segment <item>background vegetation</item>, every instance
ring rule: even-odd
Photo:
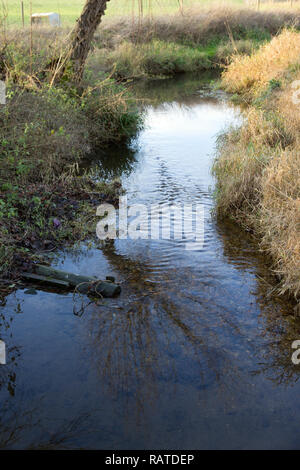
[[[200,10],[207,7],[224,8],[224,6],[233,7],[250,7],[255,10],[258,6],[257,0],[250,0],[247,2],[243,0],[158,0],[110,0],[106,14],[107,18],[122,17],[126,16],[138,18],[141,13],[144,17],[151,16],[173,15],[177,13],[187,13],[191,10]],[[72,26],[80,14],[85,0],[32,0],[32,13],[55,12],[60,13],[63,26]],[[22,26],[21,4],[21,0],[1,0],[1,10],[6,12],[8,16],[7,21],[10,26]],[[287,0],[276,2],[259,2],[261,11],[272,10],[296,10],[300,8],[298,0]],[[30,0],[23,0],[24,4],[25,19],[25,23],[29,25],[30,9]]]

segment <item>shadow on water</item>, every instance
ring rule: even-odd
[[[22,289],[7,297],[0,308],[0,336],[7,343],[8,360],[6,366],[0,366],[0,448],[138,448],[299,448],[298,427],[300,408],[297,398],[300,388],[298,381],[300,370],[291,360],[291,343],[300,336],[300,320],[293,315],[293,305],[271,294],[272,280],[264,258],[251,238],[233,224],[217,222],[212,216],[214,183],[210,171],[216,136],[227,125],[238,120],[238,112],[219,96],[215,97],[193,77],[143,85],[150,88],[138,91],[143,97],[147,96],[145,129],[130,148],[110,150],[104,158],[102,153],[93,163],[96,175],[107,178],[121,177],[130,204],[134,202],[169,204],[196,201],[205,205],[205,244],[203,250],[186,251],[181,240],[118,240],[100,243],[89,250],[85,244],[76,252],[59,254],[57,265],[67,270],[103,277],[111,272],[123,286],[121,298],[89,304],[87,299],[62,292],[37,291],[37,295],[25,295]],[[86,304],[83,317],[73,315],[74,306],[80,308],[82,302]]]
[[[300,335],[300,319],[295,313],[295,304],[286,298],[279,297],[276,293],[276,281],[270,270],[269,260],[263,254],[258,252],[256,241],[248,234],[241,232],[240,228],[230,221],[218,223],[218,231],[221,235],[224,248],[224,257],[238,269],[242,271],[246,269],[252,271],[255,277],[255,286],[252,292],[255,296],[255,300],[260,310],[258,320],[258,333],[264,339],[263,348],[260,348],[258,357],[259,367],[253,373],[263,375],[276,384],[292,385],[300,379],[300,369],[291,362],[291,344]]]

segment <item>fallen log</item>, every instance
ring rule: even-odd
[[[30,280],[43,282],[61,287],[73,289],[77,292],[88,295],[110,298],[119,295],[121,291],[121,287],[114,283],[114,278],[108,276],[105,281],[100,280],[95,277],[84,276],[71,273],[60,270],[47,266],[35,264],[30,272],[24,272],[20,275],[25,279],[30,279]]]

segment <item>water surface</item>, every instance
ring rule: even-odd
[[[230,125],[240,121],[239,111],[231,106],[222,94],[211,94],[198,78],[153,82],[138,91],[147,99],[145,128],[130,148],[111,149],[106,155],[100,152],[93,164],[101,176],[109,179],[119,175],[126,190],[129,203],[160,204],[202,203],[205,207],[205,241],[203,249],[188,252],[181,240],[120,240],[90,249],[84,245],[76,252],[60,254],[56,265],[66,270],[102,277],[112,273],[122,285],[121,298],[88,304],[88,299],[69,294],[38,291],[36,295],[27,295],[21,289],[7,297],[0,306],[0,336],[7,344],[9,364],[0,367],[0,447],[7,448],[189,449],[299,448],[300,388],[299,379],[300,367],[291,363],[291,342],[300,338],[300,323],[293,315],[293,306],[269,294],[272,283],[266,262],[251,239],[232,223],[217,223],[212,214],[214,182],[211,173],[217,135]]]

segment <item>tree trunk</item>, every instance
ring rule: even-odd
[[[80,81],[82,77],[86,60],[88,55],[95,32],[101,21],[103,15],[104,15],[108,0],[87,0],[83,10],[72,33],[71,38],[72,38],[71,47],[69,52],[69,56],[73,64],[74,73],[76,81]]]

